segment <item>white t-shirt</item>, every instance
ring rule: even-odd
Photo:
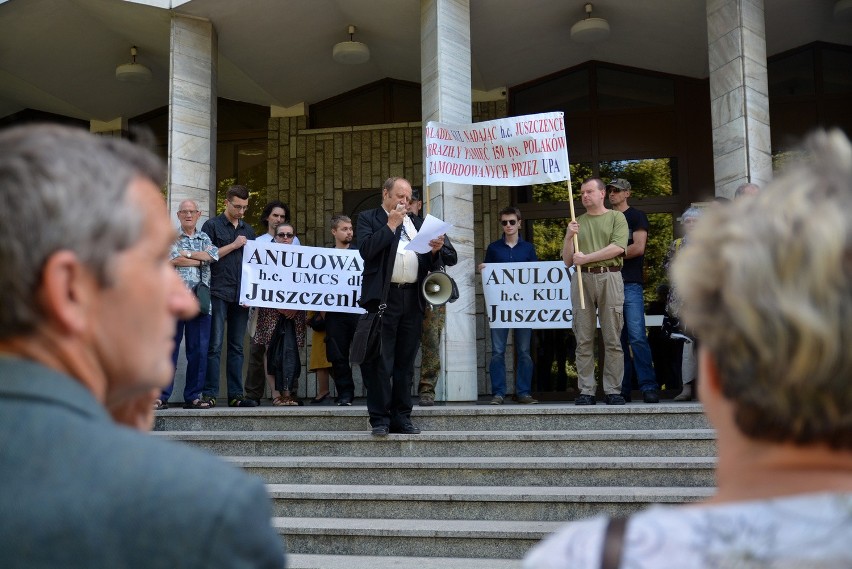
[[[620,569],[852,569],[852,494],[824,494],[803,495],[760,501],[688,506],[655,506],[630,517],[626,532]],[[608,518],[600,516],[588,520],[571,523],[548,537],[528,552],[523,565],[524,569],[600,569],[604,534]]]

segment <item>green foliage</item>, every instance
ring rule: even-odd
[[[632,198],[643,198],[655,196],[672,196],[672,171],[670,159],[666,158],[658,159],[609,161],[600,163],[600,175],[603,180],[608,181],[613,178],[623,178],[628,180],[632,187],[631,194]]]
[[[656,298],[656,291],[658,286],[667,282],[668,280],[664,264],[666,253],[673,239],[673,218],[669,213],[648,214],[650,227],[648,241],[646,245],[644,264],[644,297],[646,304]]]
[[[216,199],[216,213],[211,213],[211,217],[224,212],[226,195],[229,188],[236,184],[245,185],[249,190],[249,207],[245,214],[244,219],[254,230],[257,235],[262,235],[268,231],[260,219],[263,209],[267,203],[266,182],[266,171],[265,164],[260,167],[255,167],[244,170],[239,173],[239,181],[234,177],[225,178],[218,181]]]

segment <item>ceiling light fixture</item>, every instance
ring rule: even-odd
[[[370,57],[370,51],[367,45],[363,43],[354,41],[353,38],[356,28],[353,24],[348,26],[349,41],[344,41],[336,44],[333,48],[332,56],[335,61],[342,64],[361,64],[367,62]]]
[[[604,18],[591,17],[593,6],[591,3],[586,3],[584,7],[586,14],[586,19],[580,20],[571,27],[570,34],[573,41],[580,43],[592,43],[602,41],[608,38],[610,33],[610,27],[608,22]]]
[[[150,81],[151,77],[151,70],[146,66],[136,62],[136,58],[138,50],[136,46],[132,46],[130,50],[132,61],[128,63],[117,66],[115,72],[115,76],[117,80],[125,82],[138,83],[146,83]]]

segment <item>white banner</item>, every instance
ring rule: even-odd
[[[286,245],[251,240],[244,246],[240,300],[241,304],[252,306],[305,310],[362,313],[366,311],[356,304],[360,294],[363,262],[357,250]]]
[[[551,112],[462,125],[454,125],[429,121],[425,130],[425,167],[427,184],[443,181],[479,185],[517,186],[563,181],[569,179],[567,146],[563,112]]]
[[[570,295],[570,287],[569,270],[562,261],[548,262],[504,263],[487,263],[481,271],[483,289],[485,300],[485,314],[491,328],[571,328],[573,317]]]

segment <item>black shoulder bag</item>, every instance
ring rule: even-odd
[[[387,298],[390,286],[393,268],[395,261],[395,245],[398,240],[398,235],[388,248],[388,256],[381,300],[377,312],[362,314],[358,322],[350,348],[350,363],[359,365],[378,356],[381,351],[381,331],[382,317],[387,305]]]
[[[203,262],[199,266],[199,282],[193,290],[199,302],[200,313],[204,315],[209,314],[211,302],[210,287],[203,282]]]

